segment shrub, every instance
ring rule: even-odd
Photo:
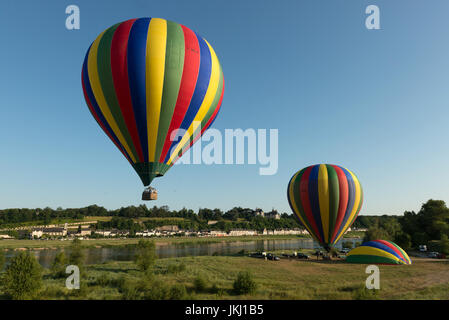
[[[253,278],[253,277],[250,272],[246,271],[247,272],[240,272],[237,277],[233,284],[233,287],[236,294],[249,294],[255,292],[257,288],[257,284]]]
[[[149,272],[154,264],[157,258],[156,255],[155,245],[154,241],[143,240],[139,240],[138,244],[137,245],[137,252],[135,257],[135,261],[139,269],[144,272]]]
[[[53,276],[53,277],[58,278],[65,277],[65,273],[66,259],[67,261],[65,254],[61,250],[55,257],[53,261],[50,269]]]
[[[69,264],[72,265],[78,266],[79,270],[80,270],[80,274],[82,274],[84,270],[84,260],[85,258],[82,246],[80,240],[76,238],[77,239],[74,239],[70,247]]]
[[[176,284],[170,288],[169,295],[169,299],[174,300],[180,300],[184,299],[187,294],[187,292],[185,286],[180,284]]]
[[[375,300],[379,299],[378,294],[379,290],[373,289],[367,289],[364,285],[353,291],[353,298],[356,300]]]
[[[146,283],[147,285],[144,289],[144,298],[148,300],[164,300],[168,299],[169,295],[169,290],[164,282],[163,282],[159,280],[152,280],[154,281],[149,281]]]
[[[3,251],[0,251],[0,272],[2,271],[5,263],[5,256]]]
[[[12,259],[6,270],[3,281],[6,294],[15,300],[30,299],[34,298],[42,287],[42,268],[34,257],[28,252],[21,252]]]
[[[129,279],[122,278],[121,280],[120,287],[119,289],[122,294],[122,298],[126,300],[136,300],[141,299],[141,292],[139,284],[139,281],[137,281]]]
[[[197,276],[194,280],[193,284],[194,288],[195,291],[199,293],[199,292],[203,292],[206,290],[207,286],[207,281],[201,276]]]

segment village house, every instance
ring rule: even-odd
[[[255,215],[258,216],[264,217],[265,214],[263,210],[259,208],[256,208],[255,211]]]
[[[257,231],[253,230],[233,229],[235,230],[229,230],[228,236],[252,236],[257,235]]]
[[[265,214],[265,216],[266,218],[279,220],[281,218],[279,213],[276,211],[272,211],[270,212]]]

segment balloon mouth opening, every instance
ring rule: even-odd
[[[154,178],[158,177],[162,177],[170,167],[170,166],[164,163],[154,162],[142,162],[133,164],[135,170],[139,176],[144,186],[146,187],[150,185]]]

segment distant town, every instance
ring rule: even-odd
[[[64,240],[78,238],[82,240],[103,238],[176,237],[227,237],[273,235],[308,235],[308,233],[293,215],[281,214],[274,210],[265,213],[261,208],[252,209],[233,208],[234,215],[229,212],[224,214],[217,210],[201,209],[197,215],[188,211],[182,214],[170,212],[168,208],[154,209],[148,210],[147,214],[131,214],[125,210],[121,214],[96,216],[99,220],[86,220],[89,216],[82,216],[85,221],[38,225],[20,225],[13,227],[0,229],[0,239],[57,239]],[[50,214],[47,220],[57,218],[72,218],[61,210],[56,210],[56,214]],[[32,214],[30,220],[36,220],[42,214],[38,212]],[[367,229],[359,228],[358,231],[364,231]],[[30,210],[28,209],[10,209],[14,210]],[[96,210],[95,214],[104,210]]]

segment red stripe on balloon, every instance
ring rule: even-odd
[[[339,205],[336,222],[330,243],[334,242],[337,235],[337,233],[344,219],[348,203],[349,191],[348,184],[346,176],[344,172],[339,166],[331,165],[336,171],[339,183]]]
[[[196,135],[196,137],[190,142],[189,147],[184,149],[186,150],[182,150],[181,154],[178,156],[177,155],[172,163],[172,164],[178,160],[194,143],[198,140],[209,127],[212,123],[217,115],[222,103],[223,98],[224,94],[224,89],[225,85],[224,78],[223,79],[223,86],[220,98],[216,108],[213,113],[211,117],[203,128],[202,128],[200,133]]]
[[[172,143],[170,139],[171,133],[175,130],[179,129],[181,125],[190,104],[193,94],[195,90],[200,66],[200,50],[198,40],[194,32],[185,26],[181,25],[184,34],[185,46],[184,66],[178,96],[172,118],[160,157],[159,162],[164,162],[164,161]]]
[[[299,190],[301,202],[308,220],[316,236],[320,242],[324,242],[322,238],[321,240],[321,236],[314,218],[313,213],[310,202],[308,186],[309,186],[309,179],[313,166],[309,166],[311,167],[306,168],[301,178],[299,185]]]
[[[134,164],[133,163],[126,153],[125,153],[121,147],[115,140],[105,127],[103,123],[100,120],[91,103],[86,91],[85,86],[84,80],[83,80],[82,81],[82,85],[83,93],[89,109],[91,113],[95,119],[102,129],[121,152],[130,163],[130,164]],[[82,72],[82,80],[83,78],[84,76],[84,72]]]
[[[131,28],[136,19],[132,19],[124,22],[119,25],[114,33],[111,45],[111,68],[115,90],[122,114],[133,143],[137,151],[140,162],[144,162],[144,158],[136,124],[135,117],[132,104],[132,100],[128,80],[128,73],[127,52],[128,40]]]
[[[407,264],[407,260],[404,256],[401,251],[396,248],[395,246],[388,242],[384,240],[373,240],[376,242],[383,244],[387,246],[391,249],[398,254],[399,258],[400,256]]]

